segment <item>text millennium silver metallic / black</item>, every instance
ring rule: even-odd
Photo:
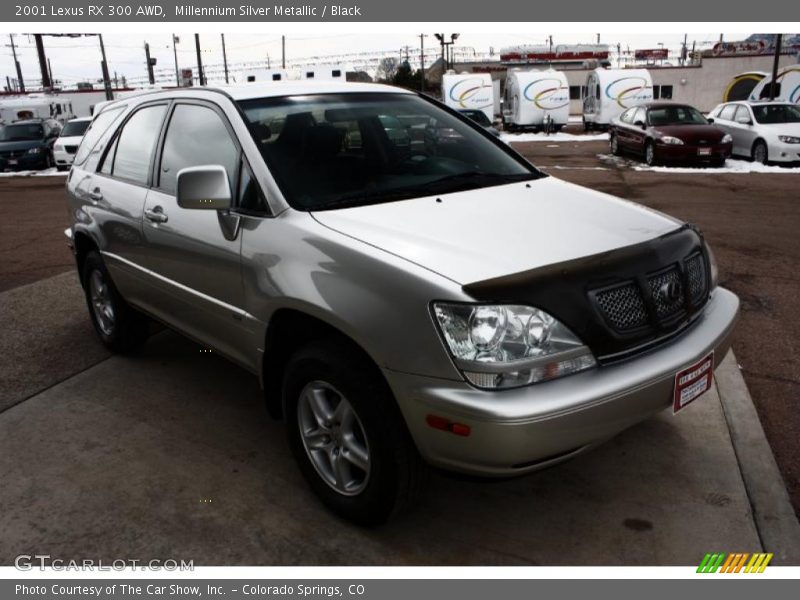
[[[334,4],[321,6],[301,5],[288,5],[278,4],[270,6],[240,5],[235,7],[218,5],[206,7],[188,4],[175,6],[175,17],[182,17],[313,17],[362,16],[361,6],[343,6]]]

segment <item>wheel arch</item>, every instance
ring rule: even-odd
[[[83,284],[82,277],[83,266],[87,255],[92,251],[99,251],[99,246],[90,235],[82,231],[75,231],[73,234],[73,242],[75,250],[75,257],[78,274],[82,284]]]

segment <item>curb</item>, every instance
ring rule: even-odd
[[[732,349],[715,372],[719,395],[748,498],[751,506],[755,523],[764,551],[775,553],[775,563],[781,565],[800,565],[800,525],[790,502],[787,490],[768,442]]]

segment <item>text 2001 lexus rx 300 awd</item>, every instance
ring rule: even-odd
[[[713,369],[727,352],[739,302],[734,294],[717,286],[716,265],[707,243],[694,227],[643,207],[546,176],[474,122],[428,98],[384,85],[286,82],[233,88],[160,91],[112,102],[95,117],[78,150],[67,184],[71,225],[68,231],[95,330],[106,345],[122,353],[143,342],[146,319],[153,318],[200,342],[261,378],[270,411],[285,420],[289,442],[302,473],[327,506],[359,523],[380,523],[410,502],[426,464],[483,476],[516,476],[572,457],[660,410],[681,408],[710,388]]]

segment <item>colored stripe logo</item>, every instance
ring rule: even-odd
[[[703,559],[697,569],[696,573],[763,573],[773,557],[773,553],[706,553]]]

